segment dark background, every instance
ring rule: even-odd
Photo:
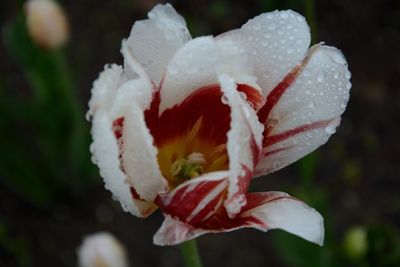
[[[122,62],[119,51],[122,38],[127,37],[135,20],[144,19],[147,12],[159,1],[132,1],[128,0],[106,1],[82,0],[78,1],[59,1],[69,18],[71,31],[70,41],[64,49],[57,54],[42,52],[25,37],[23,30],[21,1],[5,1],[0,11],[2,37],[0,48],[0,266],[76,266],[76,250],[84,236],[97,231],[110,231],[126,246],[132,266],[183,266],[177,247],[160,247],[152,245],[152,238],[163,220],[159,212],[144,220],[123,212],[118,204],[105,189],[95,167],[89,161],[89,126],[83,118],[92,85],[105,63]],[[291,8],[305,15],[312,26],[314,42],[323,41],[342,50],[348,61],[353,83],[350,101],[338,131],[325,146],[303,160],[269,176],[255,180],[251,190],[257,191],[279,190],[288,192],[314,206],[324,215],[327,233],[325,246],[321,248],[277,230],[266,233],[250,230],[199,237],[198,242],[205,266],[400,266],[400,169],[399,164],[400,140],[400,1],[348,1],[344,0],[296,1],[223,1],[194,0],[190,1],[171,1],[176,10],[185,17],[193,37],[219,33],[239,27],[249,19],[263,12]],[[38,78],[48,83],[45,100],[39,101],[32,85]],[[65,79],[74,81],[66,87],[73,97],[69,105],[56,82]],[[353,231],[365,233],[365,240],[349,244]],[[353,252],[358,243],[365,243],[368,248]],[[12,35],[13,29],[19,27],[20,33]],[[70,108],[80,111],[71,115]],[[78,129],[76,138],[71,128]],[[69,72],[66,79],[62,73]]]

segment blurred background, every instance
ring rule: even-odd
[[[85,235],[98,231],[110,231],[126,246],[132,266],[170,267],[183,265],[178,248],[153,246],[152,238],[163,220],[159,212],[144,221],[124,212],[105,189],[97,169],[90,161],[89,146],[90,142],[89,125],[84,119],[92,84],[106,63],[123,62],[119,52],[122,38],[127,37],[135,20],[144,19],[147,13],[158,1],[115,0],[111,1],[82,0],[78,1],[59,1],[69,21],[69,40],[62,48],[46,49],[34,43],[27,32],[22,0],[2,2],[0,12],[1,41],[0,47],[0,266],[77,266],[76,250]],[[186,19],[192,36],[215,35],[240,26],[249,19],[261,13],[278,9],[293,9],[305,15],[312,29],[314,43],[323,41],[342,50],[348,60],[353,82],[350,101],[338,131],[325,146],[302,160],[276,173],[254,181],[251,190],[256,191],[278,190],[287,192],[303,200],[321,212],[325,218],[326,242],[322,248],[279,230],[264,233],[253,230],[242,230],[224,234],[203,236],[198,239],[204,266],[285,266],[289,267],[338,266],[400,266],[400,52],[400,0],[353,1],[341,0],[286,0],[218,1],[195,0],[191,1],[170,1]]]

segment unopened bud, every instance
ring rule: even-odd
[[[368,248],[367,233],[365,228],[361,226],[357,226],[357,227],[350,228],[347,232],[345,236],[344,242],[344,246],[345,252],[349,258],[356,260],[362,258],[365,254],[366,253]]]
[[[123,246],[115,237],[108,233],[99,233],[93,234],[85,238],[82,244],[78,250],[78,258],[80,267],[128,267],[128,262],[125,250]]]
[[[68,22],[65,14],[61,7],[53,0],[28,0],[25,4],[26,19],[28,31],[34,42],[39,46],[49,49],[54,49],[59,47],[65,43],[69,36],[69,31]]]

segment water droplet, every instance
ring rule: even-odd
[[[270,39],[272,37],[270,33],[266,33],[264,36],[265,38]]]
[[[345,72],[345,77],[346,79],[350,79],[351,77],[351,72],[347,70]]]
[[[246,93],[242,92],[239,92],[239,94],[243,100],[247,100],[247,96]]]
[[[349,90],[352,86],[352,84],[350,82],[346,84],[346,88]]]
[[[226,105],[228,105],[229,102],[226,96],[224,94],[221,98],[221,102]]]
[[[339,78],[339,72],[335,72],[334,74],[334,78],[337,79]]]
[[[291,54],[295,51],[294,50],[292,47],[288,47],[290,48],[287,48],[286,52],[289,54]]]
[[[273,164],[273,166],[274,170],[278,170],[280,168],[281,164],[277,161],[276,160]]]
[[[253,25],[253,30],[257,30],[256,31],[260,30],[261,26],[261,24],[257,22],[256,21]]]
[[[335,119],[328,123],[328,125],[324,128],[326,129],[324,129],[326,133],[331,134],[335,133],[336,131],[336,127],[337,127],[340,120],[339,119]]]
[[[288,18],[288,14],[286,12],[282,12],[280,15],[281,18],[283,19],[287,19]]]
[[[323,82],[325,78],[325,74],[324,71],[320,71],[317,76],[317,81],[319,82]]]
[[[278,120],[273,118],[269,118],[266,124],[267,126],[272,127],[276,126],[279,122]]]
[[[273,30],[276,29],[276,25],[273,23],[271,23],[268,27],[269,30]]]

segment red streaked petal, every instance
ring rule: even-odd
[[[182,222],[174,219],[167,215],[162,225],[155,235],[153,239],[154,244],[162,246],[169,245],[175,245],[195,238],[203,234],[207,233],[207,231],[199,228],[197,228]]]
[[[321,121],[317,121],[310,124],[304,125],[299,126],[293,129],[291,129],[281,133],[269,136],[266,136],[263,141],[263,144],[264,148],[265,148],[282,141],[286,139],[294,136],[298,134],[302,133],[316,129],[319,129],[324,128],[331,124],[336,118]],[[268,154],[268,149],[267,152]]]
[[[349,97],[350,81],[350,74],[348,70],[346,61],[341,52],[335,48],[318,44],[311,48],[301,65],[297,66],[271,93],[265,105],[258,114],[265,125],[262,157],[255,170],[255,177],[275,171],[288,165],[313,151],[326,142],[333,133],[340,122],[340,116],[344,112]]]
[[[243,210],[240,216],[242,219],[251,217],[263,224],[257,223],[251,226],[262,231],[267,231],[271,229],[281,229],[298,236],[304,239],[322,246],[324,237],[324,228],[322,216],[314,209],[309,207],[303,202],[293,198],[285,193],[279,192],[264,192],[262,193],[253,193],[248,195],[248,204]]]
[[[257,89],[249,85],[245,84],[238,84],[237,86],[237,90],[240,92],[244,93],[246,95],[246,99],[251,105],[255,110],[258,110],[261,106],[263,103],[263,97],[260,91],[260,90]]]
[[[220,75],[220,81],[221,87],[227,104],[230,108],[230,114],[231,118],[230,129],[228,133],[228,144],[227,144],[229,160],[229,180],[228,193],[225,206],[230,217],[234,217],[246,203],[245,194],[252,176],[253,169],[258,160],[260,151],[262,134],[262,126],[259,122],[256,114],[253,108],[242,98],[237,90],[237,86],[232,78],[226,75]]]
[[[222,171],[218,172],[212,172],[188,181],[182,184],[170,192],[159,195],[157,202],[163,212],[164,213],[192,225],[196,225],[204,219],[211,216],[222,204],[222,200],[226,192],[228,173],[227,171]]]
[[[166,110],[159,116],[158,113],[159,95],[156,96],[151,107],[146,113],[146,122],[151,132],[157,146],[160,147],[167,142],[183,136],[190,131],[197,121],[202,117],[202,124],[198,133],[199,137],[211,141],[217,145],[226,143],[226,134],[229,129],[230,118],[229,114],[230,110],[228,106],[222,103],[221,99],[222,95],[219,85],[212,85],[207,87],[199,88],[190,95],[181,103],[171,108]]]

